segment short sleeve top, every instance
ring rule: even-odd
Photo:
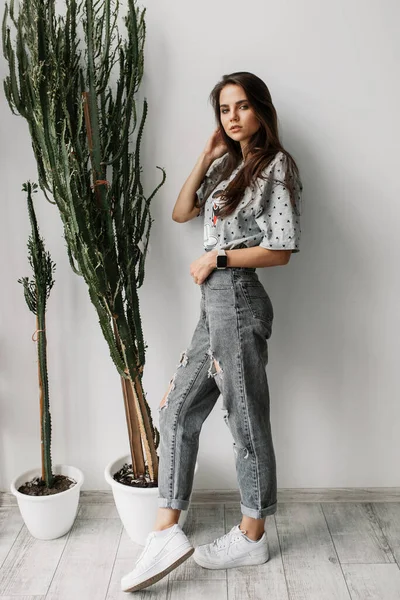
[[[219,196],[243,166],[243,161],[235,168],[227,179],[218,183],[227,154],[213,162],[206,174],[197,193],[199,200],[207,199],[199,214],[204,217],[204,249],[208,251],[221,248],[225,250],[259,246],[272,250],[290,250],[294,253],[298,253],[301,233],[300,218],[302,211],[302,193],[303,187],[300,177],[296,177],[294,182],[295,204],[291,203],[289,190],[283,183],[285,179],[286,155],[280,151],[258,177],[246,188],[241,201],[232,214],[222,218],[218,215],[220,206]]]

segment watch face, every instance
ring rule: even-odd
[[[227,256],[222,255],[218,255],[220,256],[217,256],[217,268],[226,268],[227,266]]]

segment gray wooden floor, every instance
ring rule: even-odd
[[[147,589],[132,595],[119,592],[120,577],[131,570],[142,547],[134,545],[125,534],[113,504],[107,503],[82,503],[72,530],[65,537],[52,541],[40,541],[30,537],[15,506],[0,507],[0,600],[117,600],[131,598],[155,600],[201,600],[295,600],[400,600],[400,502],[281,502],[275,515],[268,517],[266,522],[271,558],[264,566],[211,571],[200,568],[191,558],[166,578]],[[240,520],[238,503],[192,504],[185,529],[194,545],[205,543],[224,533]]]

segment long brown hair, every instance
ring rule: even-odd
[[[228,84],[240,85],[244,89],[249,103],[260,123],[260,128],[250,139],[246,149],[246,159],[243,167],[239,171],[223,192],[220,216],[225,217],[232,213],[239,204],[246,188],[256,177],[263,177],[261,174],[271,162],[280,150],[284,155],[285,161],[285,180],[274,180],[280,182],[288,188],[292,204],[295,205],[295,178],[299,176],[299,170],[293,157],[283,147],[279,138],[277,112],[272,102],[271,95],[265,83],[257,76],[248,72],[236,72],[228,75],[224,75],[212,90],[209,98],[214,110],[217,124],[221,129],[223,139],[228,149],[223,161],[224,166],[220,176],[219,181],[226,179],[239,164],[243,158],[240,143],[235,141],[226,134],[222,125],[220,115],[220,92]],[[199,205],[205,204],[206,198]]]

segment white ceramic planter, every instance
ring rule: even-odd
[[[38,539],[47,540],[55,539],[64,535],[71,529],[77,513],[81,486],[84,480],[83,473],[77,468],[65,465],[57,465],[53,467],[53,474],[61,474],[69,477],[76,481],[76,484],[67,490],[56,494],[42,497],[23,494],[17,490],[20,486],[36,477],[40,476],[40,468],[28,471],[14,479],[11,484],[11,492],[16,496],[19,508],[25,524],[32,536]]]
[[[149,532],[153,530],[156,514],[158,507],[158,487],[148,488],[141,488],[128,486],[120,483],[113,479],[113,475],[120,470],[122,466],[126,463],[130,464],[131,460],[130,454],[110,463],[105,469],[104,475],[107,483],[111,486],[115,502],[120,518],[127,533],[132,541],[141,545],[145,545],[145,540]],[[187,511],[182,511],[179,520],[179,525],[182,527],[186,521]],[[197,471],[197,462],[195,471]]]

